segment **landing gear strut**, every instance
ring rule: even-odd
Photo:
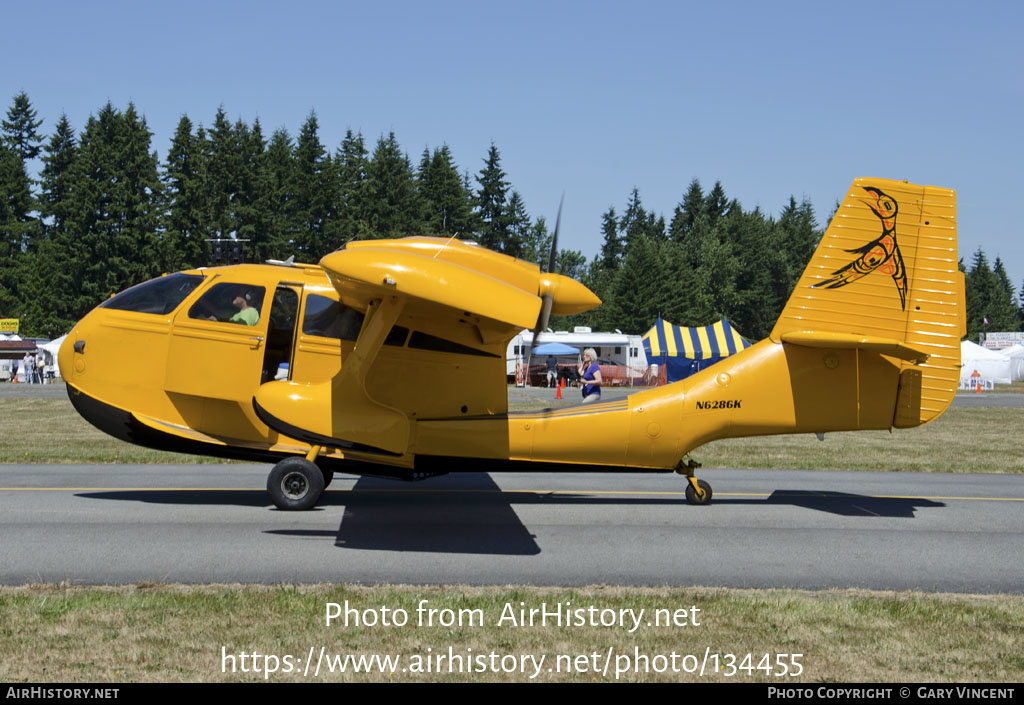
[[[698,480],[695,476],[694,471],[702,465],[688,456],[686,456],[677,463],[675,471],[679,474],[685,475],[688,481],[685,492],[687,502],[692,505],[706,505],[710,504],[712,496],[712,490],[710,484],[703,480]]]

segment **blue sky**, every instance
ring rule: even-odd
[[[978,247],[1004,260],[1017,290],[1024,281],[1024,245],[1017,205],[1024,191],[1024,43],[1024,2],[892,2],[886,3],[760,2],[302,2],[104,2],[4,2],[0,100],[5,111],[18,91],[27,92],[48,136],[63,111],[77,131],[108,100],[122,110],[130,101],[145,116],[162,160],[181,114],[208,125],[222,104],[230,119],[260,120],[266,135],[282,126],[295,136],[310,112],[317,112],[322,143],[334,151],[349,128],[363,133],[369,146],[391,130],[415,164],[424,148],[448,144],[461,171],[479,172],[491,142],[499,148],[503,167],[532,215],[553,218],[564,190],[563,245],[593,256],[599,248],[601,214],[613,205],[620,214],[634,186],[646,208],[669,218],[693,177],[707,189],[720,180],[730,198],[777,216],[791,196],[810,199],[823,222],[855,176],[875,176],[950,187],[958,190],[960,252],[967,262]]]

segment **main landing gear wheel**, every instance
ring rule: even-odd
[[[291,457],[277,463],[268,476],[267,488],[273,502],[279,509],[289,511],[298,511],[310,509],[321,499],[325,485],[325,476],[317,465],[301,457]]]
[[[703,480],[697,480],[697,484],[700,489],[700,493],[694,488],[692,483],[688,483],[686,487],[685,494],[687,502],[692,505],[706,505],[711,502],[712,494],[712,490],[710,484]]]

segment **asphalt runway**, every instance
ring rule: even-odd
[[[917,473],[709,470],[700,473],[714,488],[713,505],[697,508],[684,502],[684,478],[669,474],[457,474],[415,483],[339,476],[313,512],[282,512],[271,506],[264,488],[269,465],[0,465],[0,584],[66,581],[76,584],[121,584],[148,581],[198,583],[290,583],[337,582],[422,584],[653,585],[820,589],[855,588],[971,593],[1024,593],[1024,481],[1018,476]]]

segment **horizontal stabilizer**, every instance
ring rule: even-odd
[[[928,352],[920,346],[887,338],[830,332],[793,331],[781,334],[782,342],[806,347],[836,349],[857,349],[869,351],[913,362],[917,364],[925,362],[929,356]]]

